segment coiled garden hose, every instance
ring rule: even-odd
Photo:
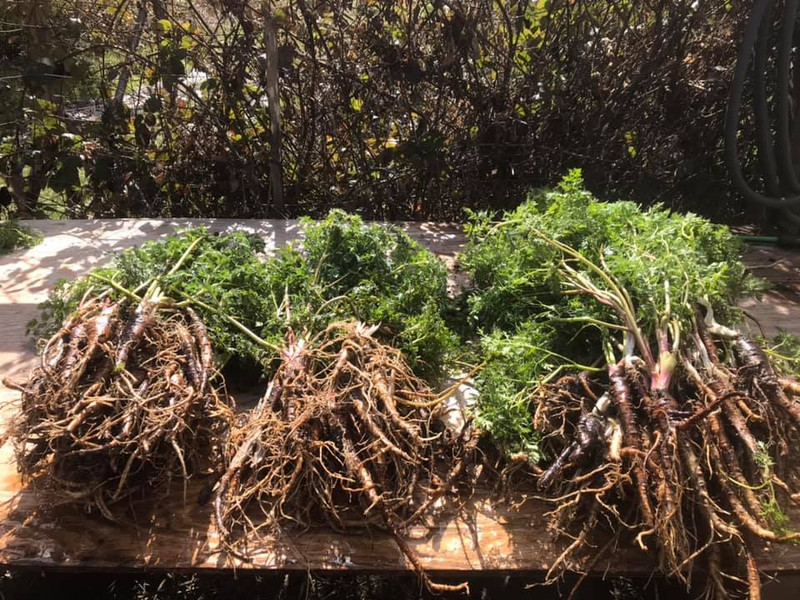
[[[755,0],[738,54],[725,121],[725,158],[734,186],[747,201],[770,208],[781,209],[785,217],[793,223],[800,224],[800,215],[794,209],[800,206],[800,183],[792,161],[790,126],[790,76],[794,31],[800,0],[785,0],[775,57],[775,90],[774,94],[775,140],[767,94],[768,39],[772,29],[773,16],[776,0]],[[758,158],[764,183],[764,192],[755,191],[743,176],[737,145],[744,89],[751,63],[753,67],[752,77],[754,118]]]

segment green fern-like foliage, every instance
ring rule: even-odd
[[[312,336],[339,319],[356,319],[381,326],[379,333],[402,349],[419,373],[437,376],[457,341],[443,319],[448,307],[446,266],[434,255],[412,240],[399,228],[365,223],[358,217],[334,210],[323,222],[301,221],[302,241],[278,249],[273,257],[264,258],[264,242],[255,235],[239,232],[212,236],[203,228],[183,230],[160,241],[150,242],[112,257],[110,264],[74,281],[60,281],[41,308],[41,316],[29,324],[29,333],[38,338],[50,337],[84,297],[105,289],[108,280],[132,291],[168,270],[197,238],[202,238],[181,270],[163,279],[162,288],[177,300],[197,300],[197,309],[206,323],[215,350],[222,362],[232,359],[247,366],[268,365],[276,357],[274,352],[231,325],[231,317],[275,347],[281,347],[288,329],[300,336]]]
[[[719,321],[732,325],[742,320],[736,299],[760,289],[760,283],[750,277],[740,259],[741,243],[725,228],[692,214],[678,214],[658,205],[646,210],[631,202],[601,202],[584,189],[580,171],[573,171],[554,189],[532,191],[524,204],[498,219],[487,213],[472,213],[466,229],[468,243],[462,262],[475,284],[467,300],[469,319],[481,338],[480,345],[489,363],[479,377],[482,388],[479,423],[505,447],[512,449],[530,448],[529,456],[537,457],[536,433],[530,430],[529,407],[521,408],[538,382],[569,370],[591,370],[604,366],[604,344],[618,342],[621,324],[615,311],[599,297],[577,291],[563,276],[566,259],[577,274],[602,289],[608,283],[595,271],[567,257],[557,242],[573,248],[628,293],[636,310],[635,319],[644,339],[653,340],[665,314],[681,331],[691,331],[696,300],[708,299]]]

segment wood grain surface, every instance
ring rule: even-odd
[[[344,534],[323,530],[278,532],[271,541],[251,550],[251,562],[232,559],[221,551],[210,523],[209,508],[194,501],[204,482],[193,482],[186,505],[180,490],[164,498],[152,498],[124,516],[114,523],[69,507],[51,508],[54,499],[20,483],[8,443],[0,451],[0,564],[57,568],[109,569],[216,569],[245,568],[314,570],[321,569],[395,572],[410,568],[395,544],[380,530],[356,526]],[[28,223],[45,234],[44,242],[32,249],[0,257],[0,375],[23,381],[35,360],[35,349],[25,335],[25,323],[37,315],[37,307],[58,278],[71,278],[108,259],[109,254],[170,233],[180,226],[204,225],[215,231],[243,229],[259,233],[272,248],[298,237],[296,221],[169,220],[35,221]],[[500,501],[480,492],[460,507],[453,507],[432,532],[415,529],[412,545],[426,568],[437,572],[496,571],[545,571],[563,549],[546,528],[546,503],[519,495],[513,502]],[[771,280],[775,288],[759,301],[749,300],[745,306],[768,335],[780,327],[800,336],[800,255],[763,247],[751,249],[746,258],[754,272]],[[464,241],[459,226],[447,224],[401,224],[410,234],[453,266]],[[800,545],[787,544],[759,549],[761,567],[767,571],[800,572]],[[597,570],[611,569],[616,573],[649,573],[653,569],[646,556],[631,546],[613,552],[613,564],[598,563]],[[0,386],[1,424],[17,394]],[[800,511],[792,514],[794,523],[800,526]]]

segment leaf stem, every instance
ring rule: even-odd
[[[185,293],[181,293],[189,302],[195,304],[200,307],[221,317],[227,321],[248,337],[257,345],[276,353],[280,353],[280,348],[268,342],[256,334],[236,319],[214,307],[204,302],[192,297]]]
[[[129,290],[120,284],[104,276],[94,272],[90,272],[88,276],[104,283],[116,291],[122,294],[131,300],[138,303],[143,299],[134,292]]]

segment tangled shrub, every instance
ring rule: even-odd
[[[321,214],[340,206],[374,219],[461,219],[463,207],[495,208],[516,206],[530,186],[548,184],[567,168],[582,164],[593,190],[661,196],[667,202],[723,212],[729,199],[720,153],[722,121],[738,42],[750,4],[717,0],[690,3],[653,0],[611,4],[593,0],[400,2],[330,3],[322,10],[305,2],[208,1],[148,2],[104,1],[105,11],[88,1],[40,2],[0,6],[0,18],[10,24],[0,70],[0,187],[12,200],[15,213],[30,215],[247,217]],[[283,206],[273,203],[275,181],[268,175],[275,164],[265,65],[276,61],[279,78]],[[268,16],[276,34],[276,52],[265,45],[264,26]],[[754,140],[750,124],[744,124],[743,144]]]

